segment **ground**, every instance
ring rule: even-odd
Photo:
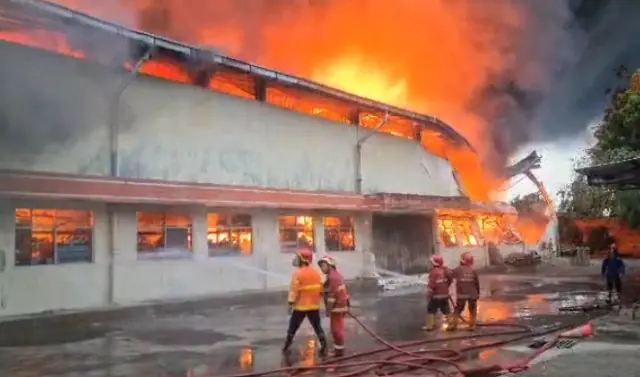
[[[280,301],[269,306],[246,303],[222,308],[200,308],[123,320],[115,320],[83,324],[58,331],[51,329],[26,336],[12,347],[0,347],[0,376],[23,377],[63,377],[82,376],[137,377],[141,376],[186,377],[210,376],[264,370],[279,367],[284,363],[280,351],[287,321],[286,307]],[[528,325],[538,330],[565,324],[578,325],[590,320],[596,325],[597,333],[593,340],[582,341],[570,349],[551,349],[522,376],[555,376],[618,376],[638,369],[639,362],[629,355],[637,354],[640,343],[640,319],[633,320],[629,309],[594,319],[595,313],[560,313],[557,308],[591,302],[601,299],[601,282],[585,269],[579,274],[551,268],[533,273],[490,274],[482,277],[483,297],[480,307],[480,319],[487,322],[510,321]],[[392,341],[403,341],[448,335],[436,334],[425,335],[420,329],[424,322],[424,304],[423,293],[415,291],[357,294],[353,301],[355,315],[381,336]],[[526,346],[532,341],[528,340],[496,349],[487,349],[473,355],[466,365],[488,365],[518,360],[533,352]],[[308,365],[318,362],[314,350],[316,346],[310,327],[302,327],[290,362]],[[349,352],[355,352],[380,347],[352,319],[347,322]],[[448,341],[446,347],[457,346],[465,342]],[[635,286],[635,278],[629,280]]]

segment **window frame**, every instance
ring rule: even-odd
[[[474,218],[470,218],[462,217],[456,220],[455,227],[457,234],[462,241],[460,244],[461,247],[470,248],[479,247],[483,247],[485,244],[484,235],[477,228],[477,220]],[[470,236],[474,237],[477,244],[473,245],[470,241]]]
[[[253,214],[248,213],[217,211],[207,211],[207,249],[208,257],[211,258],[227,256],[234,256],[251,257],[254,253],[254,241],[253,218]],[[209,235],[213,233],[217,235],[221,233],[227,233],[229,238],[235,232],[247,231],[248,230],[250,234],[250,250],[248,254],[244,254],[240,248],[232,254],[212,254],[212,250],[209,245]],[[223,216],[227,217],[227,223],[225,227],[219,228],[213,228],[214,232],[210,230],[209,219],[209,215]],[[234,216],[246,216],[249,220],[248,226],[242,225],[234,225],[232,220]]]
[[[287,214],[282,214],[277,217],[278,225],[278,241],[279,245],[280,253],[285,254],[291,254],[296,251],[291,252],[283,250],[282,231],[285,230],[295,230],[297,236],[301,231],[304,232],[305,230],[305,225],[298,225],[298,218],[306,218],[310,219],[311,233],[312,242],[311,249],[313,253],[317,253],[317,235],[316,233],[314,217],[309,215]],[[281,219],[289,217],[293,217],[296,225],[292,227],[288,226],[281,226]],[[298,245],[297,239],[295,244]]]
[[[438,224],[438,236],[441,243],[445,248],[453,248],[461,246],[460,238],[456,230],[455,224],[455,220],[451,218],[446,217],[446,218],[437,218]],[[448,245],[443,236],[443,232],[447,231],[447,227],[451,231],[455,239],[455,243]],[[451,226],[445,225],[445,221],[452,222]]]
[[[172,211],[152,210],[138,210],[136,213],[136,255],[139,260],[186,260],[194,258],[193,241],[193,219],[192,214]],[[140,226],[140,214],[162,215],[162,234],[164,242],[162,248],[156,248],[149,250],[141,250],[139,240],[141,227]],[[187,229],[187,241],[188,247],[184,251],[188,252],[189,257],[170,256],[166,257],[161,256],[157,258],[144,256],[161,255],[162,250],[167,250],[167,237],[169,229]],[[186,227],[173,226],[167,225],[167,215],[183,216],[189,219],[189,225]],[[161,226],[150,226],[147,228],[141,228],[146,230],[159,229]]]
[[[80,263],[90,264],[95,263],[95,216],[94,211],[89,209],[67,208],[52,208],[28,206],[22,206],[14,208],[14,229],[13,233],[14,237],[14,267],[62,265],[66,265]],[[88,261],[86,260],[66,262],[60,262],[59,248],[57,240],[59,234],[63,234],[69,231],[59,231],[60,226],[58,220],[58,211],[64,211],[83,212],[88,214],[89,226],[76,226],[73,231],[89,231],[90,235],[89,239],[90,243],[89,249],[90,257]],[[53,263],[35,264],[18,264],[18,259],[15,257],[19,250],[17,243],[18,239],[18,231],[29,230],[30,253],[33,253],[33,235],[36,233],[47,233],[51,234],[52,240]],[[34,226],[34,212],[39,210],[42,211],[53,211],[53,221],[51,227],[41,228]],[[29,211],[29,226],[18,224],[18,211],[25,210]],[[34,260],[30,257],[30,261]]]
[[[324,231],[323,238],[325,245],[326,252],[357,252],[357,246],[354,216],[324,216],[322,219]],[[327,232],[335,229],[338,233],[338,237],[342,238],[343,234],[350,233],[353,241],[353,249],[341,249],[342,243],[340,240],[338,243],[341,247],[337,250],[332,250],[327,247]],[[330,218],[337,219],[348,219],[349,226],[339,225],[331,225],[327,226],[326,220]]]

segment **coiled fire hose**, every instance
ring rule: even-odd
[[[476,326],[483,328],[501,328],[505,330],[493,332],[483,332],[449,336],[445,338],[434,338],[403,342],[389,342],[379,336],[352,313],[346,313],[371,336],[384,347],[336,358],[327,359],[317,365],[284,367],[260,372],[245,373],[229,375],[225,377],[259,377],[273,375],[293,376],[310,371],[324,371],[330,373],[330,377],[353,377],[366,375],[387,376],[402,374],[413,371],[429,372],[436,375],[451,376],[451,367],[457,371],[457,377],[465,377],[503,372],[517,373],[528,369],[530,363],[544,352],[556,345],[560,336],[547,343],[524,359],[509,365],[494,365],[465,369],[461,364],[465,357],[465,353],[482,349],[495,348],[514,342],[529,338],[542,336],[573,327],[573,325],[560,326],[542,331],[534,331],[525,325],[505,323],[481,323]],[[431,348],[425,349],[421,347],[443,342],[460,341],[489,337],[509,338],[480,344],[465,346],[458,348]],[[434,366],[435,363],[449,365],[449,370],[439,369]]]

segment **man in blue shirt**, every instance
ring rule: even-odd
[[[616,244],[611,244],[608,257],[603,260],[601,270],[602,277],[606,279],[608,294],[608,302],[612,302],[612,292],[615,287],[619,301],[621,296],[622,284],[622,278],[625,273],[625,266],[624,262],[620,257]]]

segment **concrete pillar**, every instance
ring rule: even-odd
[[[314,215],[313,218],[313,226],[315,249],[315,253],[318,258],[326,254],[326,244],[324,234],[325,229],[324,226],[324,216]]]
[[[199,261],[203,261],[209,259],[208,250],[208,243],[207,239],[208,233],[208,226],[207,209],[204,207],[196,207],[191,210],[190,213],[192,221],[192,251],[194,260]]]
[[[106,205],[96,205],[91,207],[94,218],[93,237],[93,263],[100,265],[108,265],[110,258],[110,252],[112,237],[110,230],[110,223],[109,214]]]
[[[281,285],[282,281],[271,281],[269,272],[273,270],[279,270],[280,256],[278,225],[278,214],[274,211],[265,210],[257,212],[252,216],[253,246],[253,258],[255,258],[255,266],[259,269],[264,271],[262,281],[262,289],[268,289],[272,284]]]
[[[438,220],[437,214],[435,214],[430,218],[432,219],[431,224],[432,224],[433,244],[433,248],[432,255],[441,255],[443,250],[443,248],[441,244],[439,233]]]
[[[112,237],[113,237],[114,259],[115,263],[137,261],[137,220],[135,208],[128,206],[116,206],[115,211],[113,231]]]
[[[0,200],[0,315],[6,307],[7,298],[8,272],[14,268],[15,252],[15,210],[13,205],[11,205],[9,201]]]
[[[14,267],[15,263],[15,209],[9,200],[0,200],[0,253],[4,253],[0,257],[0,264],[4,264],[4,266],[0,265],[0,276],[8,270]]]
[[[375,258],[372,247],[373,242],[372,223],[372,213],[363,213],[354,216],[354,222],[355,242],[356,252],[360,254],[362,259],[362,263],[360,277],[365,278],[371,278],[377,276]]]

